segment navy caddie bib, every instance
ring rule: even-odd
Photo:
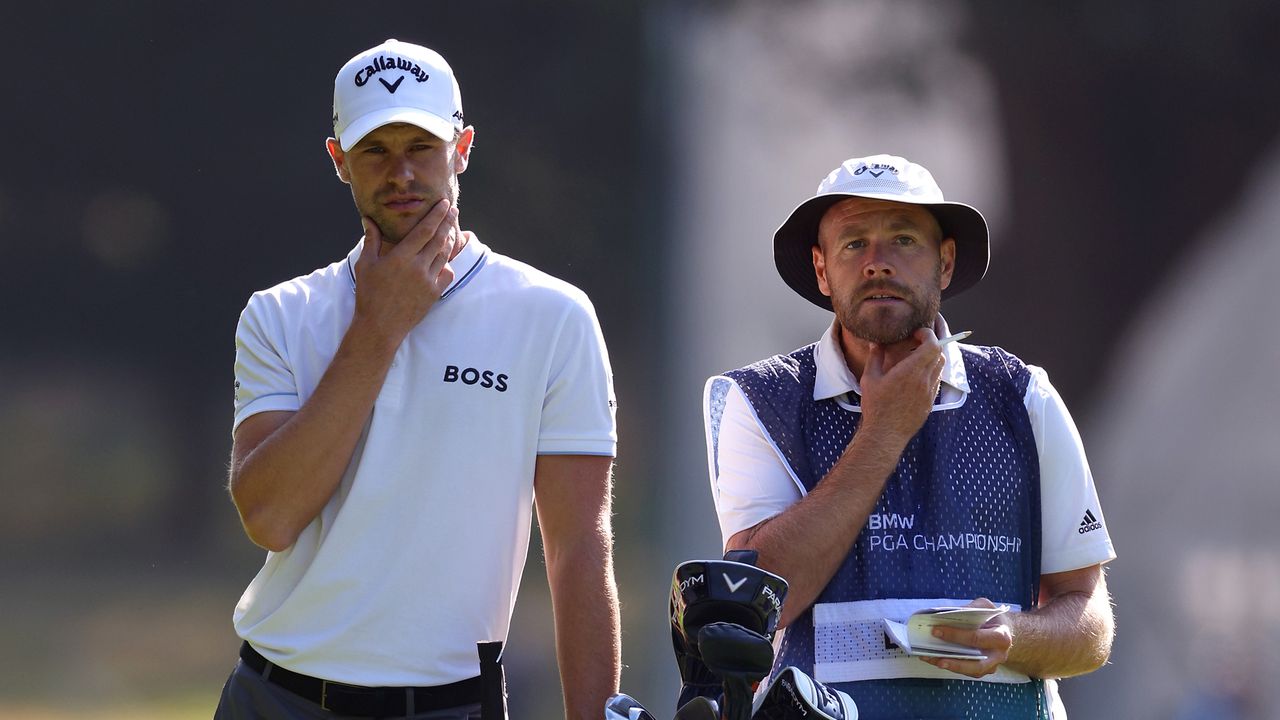
[[[910,440],[848,556],[812,606],[784,631],[773,671],[793,665],[850,694],[858,704],[860,720],[952,719],[1017,720],[1048,717],[1043,682],[1004,668],[978,681],[925,664],[886,642],[882,619],[904,621],[913,610],[942,605],[965,605],[979,596],[1021,610],[1036,607],[1040,576],[1040,487],[1038,454],[1024,399],[1031,373],[1020,360],[997,347],[960,346],[970,390],[959,403],[936,405],[921,430]],[[804,493],[810,492],[831,469],[857,431],[861,416],[856,395],[843,407],[834,399],[814,400],[814,344],[731,372],[712,381],[709,396],[713,461],[718,476],[718,429],[729,384],[738,385],[767,437]]]

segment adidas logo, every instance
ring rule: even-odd
[[[1078,529],[1078,534],[1084,534],[1102,528],[1102,524],[1098,521],[1096,517],[1090,510],[1086,510]]]

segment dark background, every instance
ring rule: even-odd
[[[249,293],[330,262],[351,247],[360,231],[347,187],[336,181],[322,145],[330,127],[333,74],[348,57],[389,37],[428,44],[448,58],[460,78],[468,121],[477,127],[477,148],[463,182],[462,221],[492,247],[577,284],[593,297],[607,338],[621,400],[616,526],[625,624],[625,688],[671,688],[676,673],[669,656],[650,651],[666,631],[663,609],[670,558],[681,559],[679,530],[664,526],[655,494],[674,490],[654,476],[669,409],[663,377],[676,357],[663,326],[677,313],[697,310],[670,306],[662,258],[695,239],[661,235],[672,205],[664,193],[674,164],[666,139],[681,128],[680,113],[665,103],[663,73],[676,71],[658,51],[663,4],[625,1],[606,3],[431,2],[390,4],[32,3],[7,6],[0,74],[0,245],[6,262],[0,364],[0,717],[161,705],[156,716],[206,716],[233,661],[232,607],[263,557],[244,537],[223,488],[230,438],[233,332]],[[1148,296],[1240,193],[1280,130],[1280,100],[1273,79],[1280,62],[1280,5],[1269,2],[1082,2],[1059,7],[970,0],[965,47],[995,79],[1011,195],[1000,253],[982,287],[949,303],[948,315],[979,318],[1022,356],[1052,368],[1055,383],[1080,419],[1094,411],[1111,354]],[[553,717],[558,705],[539,552],[535,543],[513,632],[512,702],[518,717]],[[701,1],[706,12],[730,16],[738,4]]]

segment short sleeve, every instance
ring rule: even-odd
[[[1028,365],[1032,376],[1024,399],[1040,455],[1041,497],[1042,574],[1064,572],[1107,562],[1116,557],[1098,498],[1092,475],[1078,430],[1060,395],[1050,383],[1044,369]]]
[[[615,419],[616,407],[611,368],[603,335],[593,307],[585,295],[579,292],[570,296],[573,302],[569,306],[555,338],[539,430],[537,454],[570,454],[615,456],[617,441]]]
[[[235,338],[236,353],[234,366],[235,386],[233,432],[246,417],[266,411],[298,411],[299,397],[294,376],[283,348],[279,323],[272,315],[272,310],[278,311],[278,306],[272,305],[268,296],[260,293],[252,297],[240,316]]]
[[[737,384],[725,377],[713,377],[707,382],[704,395],[704,423],[706,431],[710,483],[725,546],[732,536],[781,513],[802,497],[799,487],[776,449],[763,430]]]

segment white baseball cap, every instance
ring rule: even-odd
[[[335,79],[334,104],[334,131],[343,151],[347,151],[369,132],[386,124],[401,122],[416,125],[444,140],[451,141],[464,126],[460,88],[449,65],[439,53],[419,45],[389,39],[380,45],[356,55],[341,68]]]
[[[833,309],[830,298],[822,293],[817,284],[811,249],[818,241],[818,228],[822,218],[830,207],[849,197],[861,197],[921,205],[929,209],[939,222],[944,238],[953,238],[956,244],[955,266],[950,284],[941,294],[944,299],[971,287],[985,276],[990,256],[988,227],[981,213],[975,208],[963,203],[945,201],[941,190],[927,169],[902,157],[882,154],[846,160],[821,181],[814,196],[797,206],[774,234],[775,265],[783,280],[802,297],[827,310]]]

